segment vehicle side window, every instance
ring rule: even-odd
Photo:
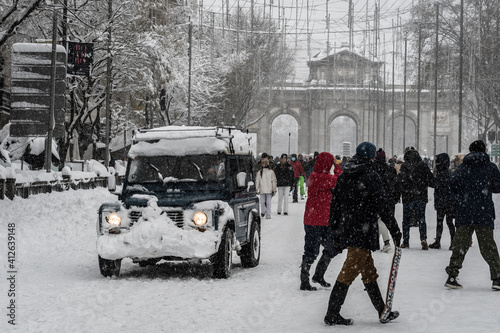
[[[255,164],[252,156],[235,156],[230,159],[230,165],[229,163],[231,178],[231,189],[238,197],[242,195],[245,196],[250,193],[255,192],[255,175],[253,169]],[[244,180],[244,186],[238,186],[238,177],[240,180],[240,185],[243,185],[242,180]]]

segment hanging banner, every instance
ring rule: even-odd
[[[67,73],[70,75],[90,75],[91,67],[93,63],[93,43],[88,43],[68,42],[68,52]]]

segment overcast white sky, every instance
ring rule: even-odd
[[[287,35],[287,42],[289,47],[297,50],[296,57],[296,78],[301,81],[308,76],[308,69],[306,63],[309,59],[318,53],[326,50],[327,40],[329,39],[331,48],[339,48],[344,43],[348,43],[349,39],[348,14],[349,0],[254,0],[254,7],[256,11],[265,11],[266,17],[271,9],[273,18],[285,23]],[[374,16],[376,5],[380,8],[380,30],[377,53],[380,60],[390,63],[392,59],[391,53],[393,48],[393,31],[392,27],[398,25],[398,17],[403,18],[408,17],[410,9],[414,0],[353,0],[354,11],[353,20],[353,39],[357,52],[372,57],[368,53],[368,40],[373,40],[373,35],[367,36],[366,31],[374,28]],[[230,14],[239,7],[251,9],[251,0],[198,0],[202,3],[204,11],[219,13],[225,13],[228,7]],[[327,23],[327,12],[329,16],[329,30]],[[308,43],[308,34],[310,38]]]

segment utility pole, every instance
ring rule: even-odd
[[[192,125],[191,124],[191,90],[192,68],[192,26],[191,17],[189,17],[188,40],[188,93],[188,99],[187,103],[188,113],[188,126]]]
[[[405,35],[404,42],[404,68],[403,79],[404,83],[403,94],[403,149],[405,149],[406,148],[405,144],[406,144],[405,140],[406,134],[406,104],[407,76],[407,38]]]
[[[352,0],[349,0],[348,20],[349,36],[349,49],[352,53],[354,47],[353,42],[354,23],[353,22],[353,4]]]
[[[106,90],[106,125],[105,160],[105,167],[109,169],[109,164],[110,160],[109,156],[110,154],[109,150],[110,128],[110,120],[111,116],[110,114],[111,92],[111,71],[112,59],[111,54],[112,32],[112,0],[108,0],[108,39],[107,52],[106,75],[107,79]]]
[[[422,40],[421,35],[421,25],[419,21],[418,34],[418,55],[417,74],[418,78],[417,79],[417,120],[416,143],[416,149],[420,151],[420,130],[421,110],[421,103],[420,105],[421,97],[421,53],[422,49],[421,40]]]
[[[57,36],[57,21],[56,0],[54,0],[53,7],[53,28],[51,58],[51,69],[50,106],[49,123],[46,141],[45,144],[45,164],[46,172],[49,173],[51,172],[52,158],[52,147],[53,133],[55,121],[55,96],[56,76]]]
[[[464,27],[463,19],[464,11],[464,0],[461,0],[460,5],[460,40],[459,73],[459,113],[458,136],[458,153],[460,153],[462,149],[462,133],[463,111],[463,64],[464,42],[464,31],[463,33]]]
[[[392,63],[392,102],[391,100],[392,108],[392,132],[391,145],[391,149],[392,155],[396,155],[394,153],[394,134],[395,130],[394,127],[395,123],[394,119],[395,113],[395,90],[394,86],[395,82],[395,57],[396,47],[394,29],[394,24],[392,21],[393,30],[392,28],[393,38],[393,42]]]
[[[435,54],[435,63],[434,92],[434,151],[433,156],[434,154],[434,163],[436,158],[437,148],[437,118],[438,96],[438,70],[439,40],[439,3],[436,3],[436,25]]]

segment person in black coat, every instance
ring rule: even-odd
[[[377,151],[373,166],[375,171],[377,172],[381,179],[383,188],[387,196],[388,202],[392,211],[393,215],[395,211],[395,206],[399,200],[400,194],[398,190],[397,183],[397,173],[394,167],[391,167],[386,161],[386,155],[383,149],[381,148]],[[383,237],[384,245],[381,252],[389,252],[391,249],[389,236],[388,229],[379,217],[378,223],[379,233]]]
[[[454,214],[455,197],[451,190],[450,184],[452,173],[450,169],[450,157],[446,152],[436,155],[435,182],[429,186],[434,187],[434,207],[437,212],[437,216],[436,237],[434,243],[430,244],[429,247],[435,249],[440,249],[441,245],[440,242],[443,230],[443,221],[446,216],[446,221],[450,234],[451,241],[450,244],[450,251],[455,233],[455,227],[453,222]]]
[[[466,155],[463,161],[452,175],[451,188],[457,199],[455,207],[455,217],[456,233],[453,241],[452,252],[449,264],[445,269],[448,276],[445,286],[454,289],[464,288],[457,282],[457,278],[470,245],[471,236],[475,233],[478,241],[480,252],[490,269],[490,278],[493,282],[492,289],[500,291],[500,257],[494,237],[494,230],[495,210],[492,198],[492,193],[500,193],[500,172],[497,166],[491,162],[487,153],[485,142],[478,140],[472,143],[469,148],[470,153]]]
[[[403,206],[403,239],[402,248],[409,248],[410,228],[411,221],[413,213],[418,223],[422,250],[428,250],[427,237],[427,232],[425,214],[426,205],[428,201],[428,186],[435,180],[429,168],[422,160],[418,152],[414,149],[409,149],[404,155],[404,163],[402,164],[398,174],[398,185],[401,193]]]
[[[327,325],[351,325],[354,321],[341,317],[340,311],[350,285],[360,273],[366,290],[380,318],[385,306],[377,281],[378,275],[374,263],[371,252],[379,249],[378,220],[379,215],[390,231],[396,247],[400,245],[401,233],[390,206],[379,176],[374,169],[372,162],[375,157],[376,149],[371,142],[362,142],[356,149],[356,154],[351,158],[338,178],[336,186],[332,191],[333,195],[331,201],[329,222],[334,234],[333,244],[336,250],[340,252],[347,248],[347,257],[334,285],[329,300],[327,313],[324,320]],[[399,313],[395,311],[389,315],[389,321],[397,318]]]
[[[287,154],[282,154],[280,161],[276,166],[274,170],[277,179],[278,197],[278,209],[277,213],[281,214],[283,206],[284,209],[284,215],[288,215],[289,192],[294,182],[294,174],[292,165],[287,161]]]

